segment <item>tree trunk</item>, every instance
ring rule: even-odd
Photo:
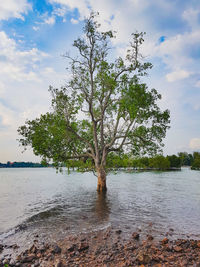
[[[107,191],[106,182],[106,172],[104,168],[104,167],[101,166],[97,168],[98,179],[97,190],[99,192],[105,192]]]

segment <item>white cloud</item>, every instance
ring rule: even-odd
[[[1,72],[0,76],[4,81],[5,77],[19,81],[23,81],[25,79],[30,80],[39,81],[39,76],[33,71],[35,64],[36,63],[42,60],[43,58],[49,56],[43,52],[39,51],[37,48],[33,48],[29,50],[23,51],[19,50],[17,44],[14,39],[9,38],[6,34],[5,32],[1,31],[0,34],[0,56],[3,60],[0,61],[0,64]]]
[[[68,10],[66,6],[62,6],[62,8],[55,8],[53,12],[53,14],[57,15],[55,16],[64,17],[66,15],[67,11]]]
[[[79,21],[73,18],[70,20],[72,24],[78,24],[79,22]]]
[[[5,105],[0,104],[0,120],[1,126],[6,127],[11,127],[14,123],[14,112],[7,107],[3,106]]]
[[[42,113],[46,113],[49,109],[50,103],[50,95],[48,91],[48,87],[50,84],[60,87],[64,74],[54,70],[56,60],[51,58],[45,53],[36,48],[24,50],[20,47],[18,45],[14,39],[8,37],[5,32],[1,31],[0,34],[0,70],[1,68],[0,77],[0,95],[1,99],[0,106],[0,146],[2,150],[6,148],[6,153],[0,153],[0,162],[4,162],[8,160],[17,160],[21,159],[26,160],[36,160],[32,153],[21,154],[22,149],[19,148],[16,139],[18,138],[17,129],[19,126],[24,124],[26,119],[34,119]]]
[[[184,70],[179,70],[172,72],[166,75],[167,81],[169,82],[173,82],[175,81],[184,79],[189,77],[190,75],[190,73]]]
[[[184,20],[186,20],[188,23],[193,29],[197,27],[198,29],[199,25],[198,19],[200,12],[200,10],[191,8],[188,9],[184,11],[182,16]]]
[[[33,26],[33,30],[36,31],[37,31],[41,28],[37,26]]]
[[[195,83],[195,87],[196,87],[200,88],[200,80],[199,80]]]
[[[5,84],[4,83],[0,81],[0,96],[4,94],[3,93],[5,92]]]
[[[44,21],[45,24],[54,25],[55,23],[55,17],[53,16],[46,18]]]
[[[200,149],[200,138],[194,138],[190,140],[189,147],[194,150],[196,150]]]
[[[79,10],[79,11],[81,18],[85,18],[84,17],[89,15],[90,12],[88,8],[88,4],[87,1],[81,0],[49,0],[50,3],[54,3],[62,5],[64,9],[63,11],[68,11],[66,10],[66,6],[67,6],[69,10],[73,11],[76,8],[80,9]]]
[[[1,0],[0,3],[0,20],[6,20],[10,18],[18,18],[23,20],[23,14],[26,14],[31,8],[31,4],[26,0]]]

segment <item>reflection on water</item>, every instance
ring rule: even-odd
[[[156,172],[128,173],[122,172],[108,176],[108,189],[107,194],[98,194],[96,191],[96,178],[90,173],[79,173],[73,172],[69,175],[65,174],[56,174],[55,169],[0,169],[0,241],[5,241],[20,242],[25,244],[33,239],[38,235],[44,239],[56,240],[72,233],[76,233],[80,231],[90,231],[96,229],[104,228],[110,225],[122,229],[124,233],[137,230],[139,228],[144,232],[152,231],[152,234],[159,236],[166,233],[170,228],[174,228],[174,237],[184,237],[189,234],[195,238],[200,237],[199,229],[200,213],[200,173],[196,171],[192,171],[188,169],[184,169],[180,172]]]
[[[97,193],[97,196],[95,206],[95,212],[97,217],[100,222],[103,221],[108,221],[109,219],[109,215],[110,209],[108,201],[107,194],[108,193],[104,192],[102,193]]]

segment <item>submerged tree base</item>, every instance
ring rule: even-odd
[[[99,185],[98,183],[97,190],[98,193],[103,193],[107,191],[107,187],[105,186]]]
[[[97,188],[97,192],[105,192],[107,191],[106,180],[106,172],[104,168],[102,167],[97,167],[98,181]]]

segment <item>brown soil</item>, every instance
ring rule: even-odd
[[[127,240],[123,240],[123,234],[121,230],[115,230],[109,227],[108,229],[88,234],[84,234],[69,236],[56,244],[46,244],[42,246],[38,244],[37,239],[31,247],[19,255],[14,259],[7,257],[0,260],[0,267],[5,266],[35,267],[39,266],[46,267],[79,267],[77,266],[84,267],[89,266],[93,267],[98,266],[108,267],[153,266],[157,267],[172,266],[189,266],[200,267],[200,240],[195,240],[187,239],[169,240],[166,236],[162,241],[154,240],[154,237],[150,235],[143,239],[141,237],[140,233],[132,233],[131,237]],[[0,253],[4,249],[2,245],[0,245]]]

